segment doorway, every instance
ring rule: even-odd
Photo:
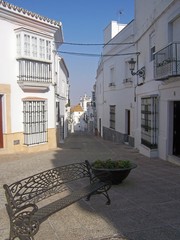
[[[101,118],[99,118],[99,126],[98,131],[99,129],[99,135],[101,138]]]
[[[0,95],[0,148],[3,148],[3,116],[2,105],[2,101],[3,97],[4,96]]]
[[[60,116],[60,143],[63,143],[64,141],[64,116]]]
[[[130,135],[130,110],[126,109],[125,112],[125,131],[128,136]]]
[[[173,155],[178,156],[176,157],[180,157],[180,101],[174,101],[174,105],[173,107],[174,111],[173,120]]]

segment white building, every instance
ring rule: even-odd
[[[91,97],[90,97],[85,94],[83,97],[80,97],[80,105],[83,109],[84,112],[86,112],[88,107],[88,105],[90,105],[92,100]]]
[[[157,0],[153,1],[135,0],[135,19],[114,36],[108,43],[123,43],[134,42],[134,45],[106,45],[103,51],[103,55],[107,53],[112,54],[112,57],[103,57],[98,67],[97,73],[96,86],[97,125],[99,133],[106,139],[119,142],[120,141],[126,142],[128,140],[130,144],[135,146],[143,154],[150,157],[159,157],[165,160],[180,162],[180,130],[179,126],[180,118],[180,0]],[[135,63],[135,69],[131,68],[132,75],[130,75],[129,64],[130,59],[132,64]],[[117,56],[118,52],[127,54],[123,56]]]
[[[97,71],[96,82],[95,86],[96,98],[97,124],[98,134],[105,139],[110,140],[117,142],[121,141],[125,142],[130,141],[133,145],[134,133],[134,128],[133,124],[134,114],[133,110],[134,108],[134,86],[131,75],[128,68],[129,55],[126,53],[136,53],[134,44],[128,44],[134,42],[134,23],[133,21],[126,26],[121,24],[119,24],[116,22],[111,23],[104,31],[104,42],[109,44],[104,46],[101,59]],[[111,33],[118,33],[115,36]],[[116,32],[120,29],[119,33]],[[115,32],[113,28],[117,30]],[[117,45],[116,43],[122,43]],[[112,36],[114,38],[109,38]]]
[[[70,120],[69,122],[71,126],[71,132],[84,131],[86,131],[87,127],[87,123],[85,122],[84,115],[84,111],[82,107],[81,107],[79,103],[78,105],[71,107],[70,112],[70,116],[69,120]]]
[[[55,87],[56,105],[56,115],[57,113],[56,121],[56,125],[58,130],[57,133],[57,139],[58,143],[63,143],[68,134],[68,117],[70,109],[69,108],[70,103],[69,96],[70,85],[69,84],[69,73],[63,58],[62,58],[58,56],[58,65],[56,75],[57,75]]]
[[[0,63],[1,67],[0,76],[0,153],[6,153],[20,151],[28,151],[26,152],[45,150],[56,147],[57,143],[56,112],[56,102],[58,98],[55,94],[63,95],[59,92],[55,92],[57,83],[61,77],[60,68],[61,61],[56,52],[63,40],[61,23],[47,18],[31,12],[0,0],[0,28],[2,33],[0,39],[0,53],[1,51]],[[67,82],[68,74],[67,69],[64,78],[65,85],[69,85]]]
[[[157,156],[165,160],[175,160],[179,161],[180,153],[180,130],[179,126],[180,118],[180,1],[176,0],[159,0],[146,2],[146,8],[143,8],[143,0],[135,0],[135,19],[136,45],[137,49],[140,53],[138,61],[139,61],[139,67],[145,66],[146,70],[146,77],[143,85],[137,88],[137,95],[136,116],[137,116],[135,140],[135,145],[140,151],[142,153],[150,157]]]

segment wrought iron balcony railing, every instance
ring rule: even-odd
[[[47,90],[49,86],[52,82],[52,72],[51,67],[52,69],[52,64],[48,62],[37,61],[21,58],[22,59],[18,59],[19,68],[18,77],[18,83],[22,89],[27,90],[31,88],[35,88],[43,91]]]
[[[52,81],[51,64],[52,63],[33,61],[34,60],[32,60],[22,59],[18,60],[19,64],[19,77],[18,75],[19,81],[28,81],[45,82],[50,82]]]
[[[175,77],[180,76],[180,42],[173,42],[166,47],[155,53],[154,70],[154,76],[156,80],[166,80],[170,78],[171,77]]]

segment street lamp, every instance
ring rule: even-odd
[[[136,71],[138,72],[134,72],[136,62],[132,57],[130,61],[128,61],[129,65],[129,70],[130,70],[132,75],[138,75],[138,76],[143,78],[144,80],[145,78],[145,67],[143,67],[140,69]]]

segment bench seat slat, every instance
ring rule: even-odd
[[[71,193],[71,194],[61,199],[59,199],[39,209],[38,210],[34,215],[33,218],[33,220],[38,220],[40,223],[47,219],[49,216],[62,209],[76,202],[81,199],[86,197],[94,193],[99,189],[102,187],[106,186],[108,184],[101,182],[96,182],[81,189]]]

